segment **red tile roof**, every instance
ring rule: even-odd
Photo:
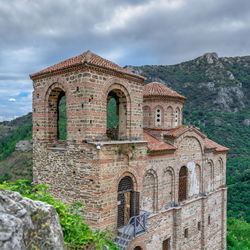
[[[179,99],[186,100],[186,97],[183,96],[179,94],[175,91],[165,86],[165,85],[158,82],[152,82],[144,86],[143,95],[144,97],[157,96],[161,96],[174,97]]]
[[[176,148],[177,147],[173,146],[170,144],[163,142],[160,141],[155,138],[146,132],[144,132],[144,138],[148,143],[148,147],[150,150],[151,151],[160,151],[175,150]]]
[[[175,137],[182,133],[190,128],[189,126],[180,126],[182,127],[171,128],[173,129],[168,129],[168,132],[164,135],[167,137]]]
[[[208,149],[215,149],[215,151],[220,152],[225,152],[229,151],[229,148],[227,148],[215,142],[208,138],[205,138],[205,148]]]
[[[111,70],[128,75],[139,78],[144,80],[145,78],[141,76],[131,72],[108,60],[101,57],[95,54],[90,51],[87,51],[79,55],[66,60],[54,65],[36,73],[30,75],[31,78],[37,76],[53,72],[71,67],[84,64],[96,66],[107,69]]]

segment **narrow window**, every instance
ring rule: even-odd
[[[66,140],[67,138],[67,116],[66,111],[67,113],[66,106],[66,98],[64,94],[59,100],[58,103],[58,139],[61,140]]]
[[[127,100],[125,95],[122,91],[118,90],[114,90],[110,91],[107,97],[107,131],[106,133],[108,138],[115,140],[122,139],[126,139],[127,137]]]
[[[117,139],[118,137],[118,133],[119,115],[117,101],[115,98],[111,98],[108,100],[107,109],[107,136],[112,139]]]
[[[162,122],[162,112],[160,108],[157,108],[155,114],[155,125],[157,126],[161,126]]]
[[[170,243],[170,238],[169,238],[165,240],[164,239],[162,249],[165,250],[170,250],[170,246],[171,248]]]
[[[187,186],[188,182],[187,184],[188,178],[188,171],[186,166],[182,166],[184,167],[181,167],[179,174],[179,201],[183,201],[187,199]]]
[[[208,225],[212,224],[211,223],[211,216],[209,214],[208,219]]]
[[[187,238],[188,238],[188,229],[187,227],[184,231],[184,237]]]
[[[197,225],[198,230],[200,231],[201,229],[201,222],[199,221]]]
[[[56,87],[51,92],[48,99],[48,116],[47,131],[48,139],[55,141],[56,140],[66,140],[67,138],[67,120],[66,99],[66,95],[64,91],[60,88]]]

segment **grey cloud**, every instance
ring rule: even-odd
[[[31,110],[31,99],[20,98],[10,104],[5,101],[22,92],[32,92],[32,84],[27,75],[89,49],[122,65],[163,64],[171,64],[194,58],[208,51],[215,51],[221,56],[250,55],[250,47],[248,42],[250,37],[250,2],[246,0],[148,0],[128,0],[124,1],[110,0],[45,0],[41,1],[27,0],[14,0],[10,1],[0,0],[0,116],[8,117],[23,114]]]

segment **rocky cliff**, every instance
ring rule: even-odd
[[[21,249],[19,250],[34,249],[41,249],[52,250],[56,249],[61,250],[65,249],[62,230],[59,222],[59,218],[54,207],[41,201],[34,201],[27,198],[23,198],[19,193],[6,190],[0,190],[0,249],[4,250]]]

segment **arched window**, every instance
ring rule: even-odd
[[[142,200],[142,210],[144,210],[151,213],[156,211],[156,203],[157,197],[156,199],[157,191],[157,181],[155,176],[152,172],[148,171],[144,177],[143,183]]]
[[[47,124],[48,132],[48,139],[55,140],[66,140],[67,138],[67,118],[66,101],[66,97],[65,93],[61,88],[57,87],[56,87],[50,93],[48,100],[48,126]]]
[[[197,184],[197,189],[200,194],[202,191],[202,186],[201,175],[202,177],[201,172],[201,168],[197,163],[195,169]]]
[[[222,186],[225,185],[225,177],[223,165],[223,162],[220,158],[219,162],[220,166],[221,181],[220,185]]]
[[[62,97],[61,95],[60,98],[58,102],[58,139],[61,140],[66,140],[67,138],[67,115],[66,98],[65,93]]]
[[[143,127],[148,128],[150,127],[151,123],[151,110],[149,106],[144,106],[143,109]]]
[[[175,111],[175,124],[176,128],[178,126],[180,126],[180,109],[177,107]]]
[[[137,246],[133,249],[136,250],[141,250],[143,249],[139,246]]]
[[[181,201],[186,200],[187,198],[188,179],[188,170],[186,166],[182,166],[179,173],[179,195],[178,200]]]
[[[127,137],[127,102],[125,94],[120,90],[116,89],[115,89],[111,91],[110,91],[107,97],[107,137],[114,140],[121,139],[126,139]]]
[[[170,167],[169,167],[165,170],[165,174],[164,181],[165,179],[163,186],[164,184],[164,193],[163,191],[164,197],[163,195],[164,204],[163,204],[165,208],[171,205],[171,204],[174,200],[174,172],[172,168]]]
[[[162,118],[163,114],[162,109],[161,107],[157,107],[155,110],[155,126],[157,127],[162,126],[163,116]]]
[[[223,180],[222,165],[222,161],[219,159],[216,163],[214,167],[214,175],[215,189],[220,187],[221,186],[223,181],[222,178]]]
[[[131,217],[139,214],[139,193],[134,191],[134,187],[132,178],[129,176],[125,176],[125,177],[121,179],[118,185],[118,211],[117,224],[118,228],[123,226],[127,224],[130,218]]]
[[[173,115],[174,117],[173,110],[173,109],[170,105],[167,109],[167,126],[168,128],[172,128],[173,126]]]
[[[210,160],[207,164],[205,171],[207,173],[207,177],[209,177],[205,179],[205,181],[207,184],[206,192],[210,192],[213,191],[214,187],[213,169],[213,162],[211,161]]]

